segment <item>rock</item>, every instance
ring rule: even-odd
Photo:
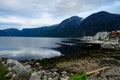
[[[48,78],[48,80],[54,80],[52,78]]]
[[[69,80],[71,78],[68,76],[66,76],[66,80]]]
[[[30,75],[28,71],[26,70],[22,70],[19,72],[18,73],[15,78],[14,80],[29,80],[30,79]]]
[[[55,80],[60,80],[60,76],[58,75],[57,75],[52,79]]]
[[[52,73],[53,72],[48,72],[47,75],[51,75]]]
[[[62,71],[61,73],[62,75],[61,80],[69,80],[70,78],[71,77],[67,76],[67,72],[66,71]]]
[[[31,76],[30,80],[40,80],[40,78],[38,74],[36,73],[38,72],[33,72],[31,75]]]
[[[18,62],[12,69],[15,73],[17,73],[23,70],[26,70],[27,72],[27,70],[22,64]]]
[[[7,66],[12,68],[13,67],[17,64],[18,64],[18,61],[17,60],[9,59],[7,61]]]
[[[59,75],[58,74],[57,72],[53,72],[52,75],[53,76]]]
[[[3,63],[6,64],[7,62],[7,58],[5,58],[1,57],[1,61],[5,62]]]
[[[31,65],[28,64],[24,66],[26,69],[30,71],[31,69]]]
[[[9,73],[5,75],[5,77],[10,78],[12,78],[13,74],[13,72],[9,72]]]
[[[3,66],[5,63],[4,61],[1,62]]]
[[[61,80],[70,80],[70,78],[68,77],[64,77],[66,78],[61,78]]]
[[[67,72],[65,71],[60,72],[63,74],[67,74]]]
[[[12,76],[11,80],[14,80],[16,76],[15,72]]]
[[[46,73],[45,70],[42,70],[42,73],[45,74]]]
[[[54,72],[58,71],[58,69],[51,69],[52,72]]]
[[[47,80],[47,75],[44,75],[42,79],[43,80]]]
[[[119,80],[120,78],[120,67],[111,67],[109,70],[104,73],[106,76],[108,80]]]
[[[53,72],[52,74],[53,80],[60,80],[60,76],[57,72]]]
[[[66,71],[62,71],[62,73],[61,71],[62,77],[66,77],[67,76],[67,72]]]
[[[8,71],[12,71],[12,68],[10,67],[8,67]]]
[[[12,70],[13,72],[17,73],[22,70],[26,68],[21,64],[21,63],[16,60],[10,59],[7,60],[7,65],[8,69]]]
[[[35,67],[39,67],[40,65],[41,64],[37,62],[36,64],[35,62]]]
[[[41,77],[45,74],[44,73],[43,71],[39,71],[38,74],[39,77]]]

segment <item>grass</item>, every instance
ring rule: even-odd
[[[2,65],[0,65],[0,80],[11,80],[9,78],[5,78],[5,75],[10,71],[6,70],[8,69],[6,68]]]
[[[84,72],[80,75],[76,75],[71,77],[70,80],[89,80],[86,73]]]

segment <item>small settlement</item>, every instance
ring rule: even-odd
[[[77,47],[81,45],[81,47],[86,48],[92,48],[90,47],[98,48],[109,49],[120,50],[120,31],[113,31],[109,32],[99,32],[95,34],[97,35],[91,36],[85,36],[81,38],[75,38],[75,40],[79,41],[77,43],[75,42],[68,42],[66,43],[67,42],[62,42],[58,43],[56,43],[65,47],[77,46]]]
[[[94,36],[86,36],[80,39],[82,44],[86,45],[87,46],[99,45],[101,48],[106,49],[111,49],[120,50],[120,31],[114,31],[110,32],[99,32]]]

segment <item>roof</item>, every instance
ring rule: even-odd
[[[110,32],[108,35],[111,37],[120,37],[120,32],[114,31]]]

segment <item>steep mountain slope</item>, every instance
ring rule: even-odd
[[[120,30],[120,15],[116,14],[112,14],[104,11],[100,11],[102,12],[95,13],[91,15],[86,18],[81,22],[80,27],[82,28],[86,35],[95,35],[95,33],[102,31],[107,31]]]

